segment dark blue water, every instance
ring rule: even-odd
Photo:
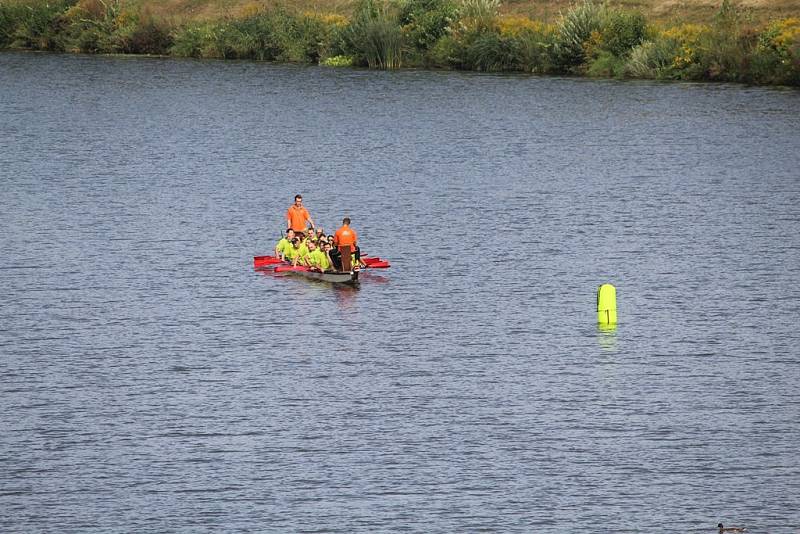
[[[701,532],[721,522],[764,533],[799,532],[800,517],[800,92],[727,85],[663,84],[405,71],[392,73],[239,63],[4,53],[0,57],[0,532]],[[315,220],[329,231],[349,215],[365,251],[391,260],[391,269],[364,273],[357,290],[252,270],[252,256],[271,252],[295,193],[302,193]],[[617,285],[620,324],[614,332],[597,330],[595,288],[606,281]]]

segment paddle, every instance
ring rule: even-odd
[[[283,261],[278,258],[271,256],[258,256],[254,258],[254,268],[264,267],[283,263]]]
[[[389,268],[390,266],[389,261],[383,260],[378,257],[368,257],[362,256],[361,259],[366,265],[367,267],[372,268]]]
[[[308,267],[299,266],[293,269],[291,265],[286,265],[284,261],[277,257],[267,255],[263,256],[254,256],[254,268],[275,266],[275,272],[285,272],[293,270],[308,270]],[[366,265],[369,268],[381,269],[390,267],[390,263],[377,257],[362,257],[361,259]]]

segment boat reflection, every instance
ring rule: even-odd
[[[378,283],[389,283],[389,278],[375,273],[368,270],[361,271],[359,276],[361,282]]]
[[[356,309],[358,293],[363,285],[376,284],[386,284],[391,280],[387,277],[365,269],[360,272],[359,279],[356,283],[334,283],[326,281],[306,278],[295,276],[290,272],[275,272],[274,268],[267,267],[256,269],[261,276],[282,280],[291,280],[303,286],[302,292],[309,292],[323,294],[332,292],[337,306],[342,311],[352,312]]]
[[[286,273],[281,273],[275,272],[274,268],[266,267],[261,268],[256,268],[255,271],[259,274],[266,277],[277,279],[287,279]]]
[[[355,308],[357,296],[360,289],[360,284],[351,285],[341,284],[329,284],[333,286],[336,303],[341,311],[353,311]]]

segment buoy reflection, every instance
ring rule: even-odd
[[[616,351],[617,345],[617,324],[606,324],[600,323],[598,326],[598,333],[597,338],[601,349],[605,351]]]

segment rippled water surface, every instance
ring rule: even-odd
[[[235,62],[204,62],[5,53],[0,62],[0,532],[477,532],[711,532],[719,520],[764,534],[800,530],[800,92],[779,89],[419,72],[382,73]],[[357,290],[253,271],[252,256],[270,253],[297,191],[319,223],[329,230],[349,214],[365,251],[391,260],[391,269],[364,274]],[[595,292],[603,281],[617,285],[620,325],[611,333],[597,330]]]

